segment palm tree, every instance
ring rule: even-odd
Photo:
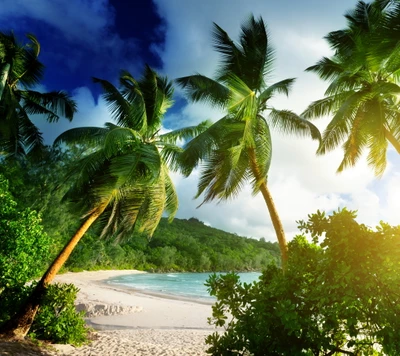
[[[277,110],[269,106],[268,102],[275,94],[282,93],[287,95],[295,79],[287,79],[268,86],[267,80],[272,70],[274,58],[272,49],[269,43],[266,29],[262,18],[256,19],[252,16],[242,25],[239,43],[235,43],[222,28],[215,24],[213,33],[214,47],[223,56],[214,80],[199,74],[177,79],[178,84],[185,89],[189,99],[194,102],[203,101],[225,110],[226,115],[186,145],[182,160],[186,176],[202,161],[202,169],[196,198],[204,193],[204,203],[215,199],[226,200],[238,194],[245,182],[251,181],[254,194],[261,193],[267,205],[280,247],[283,267],[287,260],[287,244],[283,227],[267,184],[272,152],[272,145],[270,127],[276,128],[286,133],[309,134],[315,139],[319,139],[319,132],[315,126],[288,110]]]
[[[395,19],[394,13],[400,14],[400,6],[393,8],[390,1],[377,0],[370,4],[359,1],[354,9],[348,12],[345,16],[347,20],[347,28],[329,33],[326,38],[331,47],[335,52],[332,57],[321,59],[317,64],[305,70],[317,73],[321,78],[330,82],[324,98],[311,103],[303,114],[305,118],[314,118],[330,114],[334,116],[323,133],[322,142],[317,152],[321,155],[335,148],[344,141],[343,145],[344,157],[338,168],[338,173],[350,166],[354,166],[365,148],[369,151],[367,160],[377,176],[383,175],[386,165],[386,154],[389,142],[400,155],[400,112],[398,108],[400,89],[399,83],[400,65],[400,48],[398,41],[386,40],[382,35],[388,36],[388,25]]]
[[[40,44],[32,34],[27,35],[29,43],[20,46],[13,34],[0,33],[0,153],[6,156],[20,158],[29,155],[38,157],[44,148],[42,134],[30,119],[28,115],[37,114],[44,115],[49,122],[55,122],[59,120],[60,116],[64,116],[71,121],[76,110],[76,105],[67,94],[61,91],[55,91],[44,93],[29,89],[39,84],[42,77],[44,66],[38,59],[40,51]]]
[[[73,182],[64,199],[77,203],[84,213],[85,220],[54,261],[43,276],[25,307],[4,329],[6,333],[20,337],[27,334],[47,285],[51,282],[84,234],[95,221],[99,220],[103,228],[102,234],[118,238],[134,229],[151,237],[165,211],[172,221],[178,207],[177,195],[169,173],[169,168],[177,170],[177,158],[183,149],[176,145],[177,140],[192,138],[208,126],[207,121],[197,126],[180,129],[160,135],[162,119],[166,111],[172,104],[173,87],[168,80],[159,76],[147,66],[141,80],[136,81],[129,72],[123,71],[120,77],[120,90],[106,80],[93,79],[102,85],[105,99],[108,103],[111,115],[117,124],[107,123],[104,128],[94,127],[77,128],[66,131],[57,138],[55,144],[65,143],[72,144],[78,143],[84,146],[86,153],[70,171],[66,179]]]

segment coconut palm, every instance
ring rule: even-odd
[[[287,262],[287,244],[283,227],[267,184],[272,152],[271,127],[287,133],[310,135],[315,139],[319,139],[319,132],[315,126],[288,110],[278,110],[269,106],[269,100],[278,93],[288,94],[295,79],[287,79],[268,86],[267,83],[273,67],[274,56],[262,18],[256,19],[252,16],[242,25],[239,43],[235,43],[222,28],[215,23],[213,33],[214,47],[223,57],[214,79],[198,74],[177,79],[180,86],[185,89],[188,97],[193,102],[204,101],[214,106],[224,109],[226,114],[205,131],[187,144],[182,159],[186,176],[201,162],[202,169],[196,198],[204,193],[204,202],[215,200],[225,200],[238,194],[246,182],[250,181],[254,194],[261,193],[267,205],[280,247],[283,265]]]
[[[123,71],[120,77],[120,90],[106,80],[94,79],[103,87],[104,95],[115,123],[107,123],[104,128],[94,127],[77,128],[66,131],[57,138],[55,144],[65,143],[72,144],[78,143],[84,146],[86,153],[69,172],[66,180],[73,182],[64,199],[75,202],[85,214],[83,223],[45,273],[24,309],[5,328],[7,332],[19,336],[25,335],[28,331],[46,287],[51,282],[84,234],[97,219],[102,227],[102,235],[117,238],[133,231],[146,234],[151,237],[165,211],[172,221],[178,207],[177,195],[169,173],[169,168],[177,170],[177,158],[183,149],[176,145],[177,140],[189,139],[208,127],[206,122],[194,127],[189,127],[162,134],[160,132],[163,117],[166,111],[172,104],[173,89],[171,83],[165,78],[159,76],[151,68],[146,67],[142,78],[137,82],[130,73]]]
[[[37,113],[45,116],[48,122],[57,122],[62,115],[71,121],[76,110],[76,105],[65,92],[57,91],[42,93],[31,89],[40,83],[43,76],[44,65],[38,60],[40,45],[34,35],[27,35],[29,42],[24,45],[19,44],[13,34],[0,33],[0,153],[5,156],[22,157],[29,155],[36,156],[40,154],[43,148],[43,141],[42,134],[28,116]]]
[[[336,52],[329,58],[324,58],[315,65],[305,70],[317,73],[321,78],[330,82],[323,98],[312,103],[302,115],[309,119],[330,114],[334,115],[323,134],[322,141],[317,153],[322,154],[334,149],[343,142],[344,157],[338,168],[338,173],[350,166],[354,166],[364,150],[368,150],[367,160],[377,176],[383,175],[386,165],[386,155],[389,142],[400,154],[400,113],[398,109],[400,89],[399,83],[400,65],[400,47],[395,40],[387,41],[383,39],[382,34],[387,33],[387,25],[393,21],[393,11],[399,12],[399,6],[393,8],[390,1],[377,0],[370,4],[359,1],[354,9],[348,12],[345,16],[347,20],[347,28],[329,33],[326,38],[331,47]]]

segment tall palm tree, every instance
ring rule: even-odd
[[[278,110],[269,106],[268,102],[275,94],[282,93],[287,95],[295,79],[287,79],[268,86],[267,81],[272,70],[274,58],[272,49],[269,43],[267,31],[262,18],[256,19],[252,16],[242,25],[239,43],[235,43],[222,28],[215,23],[213,33],[214,47],[223,57],[214,79],[198,74],[177,79],[180,86],[185,89],[188,97],[192,102],[203,101],[225,110],[226,115],[214,123],[211,127],[191,141],[185,147],[185,151],[181,158],[187,176],[202,161],[202,169],[196,198],[204,193],[204,203],[215,199],[225,200],[238,194],[245,182],[251,181],[254,195],[261,192],[268,208],[280,247],[283,267],[287,260],[287,244],[283,227],[267,184],[272,152],[272,142],[270,132],[270,127],[276,128],[286,133],[310,135],[315,139],[319,139],[319,132],[315,126],[288,110]]]
[[[189,139],[208,127],[207,121],[197,126],[180,129],[160,135],[162,119],[166,111],[172,104],[173,89],[171,83],[146,65],[143,77],[137,82],[130,73],[123,71],[120,77],[120,90],[106,80],[93,79],[102,85],[105,99],[108,103],[111,114],[116,123],[107,123],[104,128],[94,127],[77,128],[66,131],[57,138],[55,144],[66,143],[77,143],[86,147],[86,154],[67,175],[67,181],[74,181],[64,199],[77,203],[84,213],[85,220],[54,261],[43,276],[23,310],[4,327],[5,332],[19,337],[27,334],[47,285],[51,282],[84,234],[95,221],[99,220],[103,227],[102,234],[118,238],[134,229],[151,237],[162,216],[163,212],[167,213],[172,221],[178,207],[177,195],[169,173],[169,167],[176,171],[178,162],[177,158],[183,149],[176,145],[177,140]]]
[[[395,17],[395,13],[400,14],[400,6],[392,7],[389,0],[376,0],[370,4],[359,1],[354,9],[346,13],[347,25],[345,29],[329,33],[326,38],[331,47],[335,52],[333,56],[321,59],[317,64],[305,70],[317,73],[322,79],[330,82],[324,98],[311,103],[303,114],[304,118],[313,118],[333,114],[332,119],[323,133],[322,143],[316,153],[323,154],[333,149],[343,142],[344,157],[338,169],[338,173],[350,166],[354,166],[365,148],[369,151],[367,160],[377,176],[383,175],[386,165],[386,155],[389,142],[400,155],[400,112],[398,108],[400,89],[399,83],[400,73],[400,52],[399,39],[387,39],[382,35],[389,36],[388,27]]]
[[[42,152],[43,146],[42,134],[30,119],[28,115],[37,114],[44,115],[49,122],[57,122],[62,115],[71,121],[76,110],[76,105],[67,94],[61,91],[53,91],[46,94],[30,89],[39,83],[43,76],[44,65],[38,60],[40,45],[36,38],[32,34],[27,35],[29,42],[24,45],[19,44],[13,34],[0,33],[0,154],[19,158],[27,155],[38,156]]]

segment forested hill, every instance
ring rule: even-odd
[[[162,219],[151,240],[134,232],[128,240],[116,242],[112,237],[108,240],[100,239],[101,230],[94,225],[79,242],[65,267],[70,270],[84,270],[108,268],[129,268],[160,271],[176,270],[181,271],[228,271],[261,270],[271,262],[279,260],[279,248],[277,244],[240,236],[207,226],[196,218],[186,219],[175,219],[170,225],[166,219]],[[44,271],[81,224],[81,215],[79,211],[75,211],[66,204],[59,204],[66,189],[58,189],[58,184],[62,179],[66,165],[75,155],[60,154],[57,160],[52,159],[49,152],[49,160],[44,162],[40,169],[33,165],[9,162],[0,166],[0,173],[10,181],[9,189],[20,209],[28,208],[40,211],[43,229],[52,240],[52,248],[47,261],[43,261]]]
[[[240,236],[207,226],[202,222],[194,218],[188,219],[175,219],[171,224],[163,218],[150,241],[145,237],[136,235],[119,244],[102,240],[93,235],[89,235],[80,242],[67,264],[67,269],[130,268],[159,271],[224,271],[233,270],[237,271],[260,270],[270,263],[279,259],[279,248],[277,243],[267,242],[263,239],[259,240]]]

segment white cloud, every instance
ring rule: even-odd
[[[276,70],[271,82],[290,77],[298,77],[290,98],[277,98],[271,103],[278,108],[286,108],[301,113],[311,101],[321,98],[327,85],[311,73],[304,73],[304,69],[313,64],[323,56],[328,56],[332,52],[322,38],[330,31],[342,28],[345,21],[342,15],[352,4],[342,0],[327,4],[309,1],[298,3],[288,0],[278,2],[266,1],[253,1],[249,2],[221,0],[217,2],[209,0],[182,4],[179,0],[155,0],[159,13],[166,21],[166,45],[158,50],[164,62],[164,71],[173,78],[199,72],[206,75],[212,75],[216,68],[218,57],[211,45],[212,22],[216,22],[236,40],[242,22],[251,11],[256,16],[262,15],[268,27],[276,53]],[[322,157],[315,157],[317,145],[309,139],[284,136],[273,132],[273,160],[270,171],[269,185],[289,238],[297,233],[295,221],[306,217],[317,210],[331,211],[344,206],[358,210],[360,221],[373,225],[382,218],[394,222],[400,206],[399,174],[389,168],[382,183],[386,188],[377,190],[377,181],[363,157],[355,167],[340,174],[335,173],[343,156],[340,148]],[[235,200],[219,204],[206,204],[195,210],[202,200],[192,201],[198,181],[198,171],[188,178],[175,177],[180,199],[179,217],[187,218],[194,216],[214,226],[244,235],[262,237],[275,241],[275,236],[264,201],[261,196],[252,197],[248,186]],[[221,114],[197,104],[187,106],[173,118],[186,125]],[[323,130],[327,119],[314,122]]]

